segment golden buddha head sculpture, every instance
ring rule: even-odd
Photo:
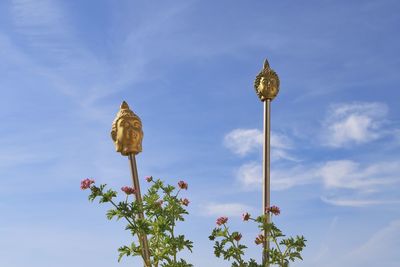
[[[280,81],[278,76],[275,71],[271,69],[267,60],[267,58],[264,63],[264,66],[260,73],[257,75],[254,83],[254,87],[258,96],[262,102],[268,99],[272,101],[277,95],[279,91]]]
[[[116,151],[121,153],[122,155],[126,156],[130,154],[134,154],[135,155],[142,151],[142,141],[143,137],[142,124],[140,119],[129,107],[127,103],[124,100],[121,105],[118,113],[112,124],[111,136],[115,144]]]

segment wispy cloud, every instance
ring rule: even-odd
[[[322,138],[325,144],[332,147],[342,147],[350,145],[366,143],[377,139],[381,137],[385,134],[385,129],[383,128],[388,109],[386,105],[382,103],[368,103],[358,102],[360,103],[340,104],[332,105],[328,112],[330,112],[323,125],[325,129],[324,129]]]
[[[15,33],[10,40],[14,38],[25,40],[23,43],[14,41],[13,48],[26,58],[26,62],[33,63],[25,68],[30,69],[37,75],[44,79],[41,89],[51,91],[56,90],[69,98],[87,118],[96,120],[104,118],[106,111],[97,102],[106,97],[119,92],[136,83],[155,77],[154,72],[147,68],[149,62],[153,59],[154,51],[149,47],[145,48],[150,41],[142,42],[142,39],[138,42],[128,41],[114,44],[113,50],[118,51],[114,57],[110,59],[98,54],[86,43],[84,38],[80,38],[77,29],[73,28],[72,18],[66,6],[59,2],[44,0],[35,1],[27,0],[13,0],[11,4],[11,14]],[[139,32],[141,36],[152,33],[156,35],[163,30],[165,25],[161,22],[166,16],[153,18],[151,28],[148,23],[135,28],[135,32],[125,34],[131,37]],[[176,5],[174,8],[164,9],[164,13],[172,14],[169,10],[176,10]],[[95,47],[101,51],[101,44]],[[147,75],[148,70],[151,75]]]
[[[353,239],[349,239],[350,242],[343,244],[343,247],[337,246],[336,241],[341,242],[335,237],[338,236],[337,231],[344,233],[351,236],[349,229],[345,229],[346,224],[342,222],[342,226],[335,224],[334,228],[336,231],[332,232],[331,228],[327,234],[329,238],[321,244],[323,247],[313,260],[306,265],[309,266],[322,266],[326,267],[349,266],[355,267],[374,266],[397,267],[400,257],[398,251],[400,235],[400,220],[396,219],[373,231],[371,235],[358,239],[362,242],[355,243]],[[348,238],[345,234],[342,238]]]
[[[344,188],[362,190],[371,190],[378,186],[389,185],[400,181],[400,166],[398,162],[380,162],[361,167],[360,164],[349,160],[342,160],[338,161],[330,161],[326,163],[320,168],[319,173],[323,180],[325,186],[329,188]]]
[[[0,228],[0,233],[2,237],[0,241],[0,253],[2,266],[58,266],[62,267],[71,266],[89,266],[93,264],[100,266],[106,262],[110,265],[115,264],[116,247],[120,246],[126,240],[122,240],[122,234],[117,233],[113,235],[102,230],[96,229],[89,229],[89,222],[80,219],[80,223],[84,226],[80,228],[73,226],[74,222],[67,223],[57,222],[52,224],[44,222],[38,223],[32,222],[23,224],[13,221],[12,225],[2,224]],[[81,253],[88,255],[95,255],[98,253],[105,256],[100,259],[97,257],[72,257],[69,255],[77,255]],[[21,250],[26,251],[23,257],[18,256]],[[134,263],[140,264],[137,260],[133,260]],[[107,243],[110,245],[97,245]],[[63,239],[63,243],[58,241]],[[121,266],[125,266],[123,262]]]
[[[224,140],[224,145],[231,151],[235,154],[243,157],[254,152],[258,152],[262,149],[263,143],[263,132],[258,129],[235,129],[225,135]],[[296,159],[287,152],[293,147],[293,142],[285,135],[272,132],[271,135],[271,156],[273,160],[281,159],[294,160]]]
[[[285,190],[296,186],[308,184],[322,184],[324,189],[320,192],[322,201],[334,205],[359,207],[380,204],[398,204],[398,198],[392,193],[383,197],[378,193],[387,192],[394,185],[400,183],[400,165],[397,159],[389,159],[371,162],[367,160],[362,163],[347,159],[306,162],[291,164],[290,160],[285,166],[272,167],[271,174],[271,190]],[[396,137],[398,129],[392,127],[387,119],[388,107],[382,103],[373,103],[358,102],[332,105],[329,110],[329,114],[324,122],[325,128],[323,138],[324,144],[333,147],[340,147],[369,142],[387,136]],[[257,129],[235,129],[227,134],[224,139],[224,145],[234,153],[241,156],[245,156],[261,149],[263,142],[263,133]],[[262,165],[255,161],[242,164],[236,172],[237,179],[244,190],[262,190]],[[287,136],[273,134],[271,138],[271,145],[275,150],[275,160],[280,152],[284,154],[278,158],[289,158],[287,151],[294,150],[293,143]],[[317,146],[316,149],[324,149],[324,146]]]
[[[377,205],[384,205],[399,204],[400,200],[397,194],[393,192],[393,188],[396,188],[400,183],[400,165],[398,161],[385,161],[368,164],[362,164],[349,160],[341,160],[339,161],[330,161],[321,166],[318,171],[318,175],[322,180],[325,189],[321,198],[325,202],[329,204],[340,206],[363,207]]]
[[[67,60],[81,52],[75,45],[80,42],[74,35],[73,30],[70,26],[71,24],[63,9],[62,3],[46,0],[40,0],[36,1],[28,0],[13,0],[10,8],[15,31],[24,41],[23,47],[32,49],[40,56],[49,60],[59,59]]]
[[[358,199],[352,198],[346,199],[341,197],[337,198],[321,197],[321,200],[326,203],[337,206],[356,207],[367,207],[376,205],[393,204],[400,204],[400,200],[386,200],[366,199]]]
[[[260,188],[261,188],[262,182],[262,165],[257,162],[252,162],[244,164],[237,170],[236,176],[238,180],[245,190],[254,190]]]
[[[398,204],[400,200],[391,194],[386,194],[385,198],[378,194],[389,190],[395,185],[400,183],[400,165],[398,161],[384,162],[379,162],[371,164],[363,164],[349,160],[340,160],[338,161],[330,161],[305,165],[300,163],[290,167],[280,168],[273,168],[271,172],[271,190],[285,190],[297,186],[309,184],[319,184],[323,185],[325,189],[319,193],[322,193],[321,199],[325,202],[334,205],[359,207],[380,204]],[[256,162],[250,162],[242,165],[236,172],[236,176],[243,190],[262,190],[262,165]]]
[[[348,262],[355,263],[351,266],[364,266],[370,262],[379,263],[379,266],[386,266],[391,267],[397,266],[400,258],[398,252],[400,236],[400,220],[394,220],[390,224],[374,233],[367,242],[363,244],[359,247],[350,252],[348,256]]]
[[[302,165],[298,165],[292,168],[272,169],[271,174],[271,190],[283,190],[291,188],[297,186],[312,183],[318,179],[316,173],[319,171],[314,167],[306,167]],[[236,174],[237,179],[242,186],[244,190],[262,190],[262,167],[260,163],[255,162],[251,162],[242,165],[238,170]]]
[[[263,136],[261,131],[257,129],[236,129],[226,134],[224,138],[224,142],[225,146],[235,154],[242,156],[244,156],[256,150],[258,150],[262,147],[263,143]]]
[[[239,216],[245,212],[251,212],[255,209],[252,207],[244,204],[238,203],[207,203],[200,206],[199,205],[200,212],[202,215],[209,216]]]

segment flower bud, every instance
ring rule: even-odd
[[[80,186],[82,190],[84,190],[90,188],[91,184],[95,183],[96,182],[92,179],[87,179],[89,178],[82,180],[81,182],[81,186]]]
[[[220,226],[224,224],[228,221],[228,218],[226,217],[219,217],[216,222],[217,225]]]

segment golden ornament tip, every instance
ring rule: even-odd
[[[269,63],[267,59],[267,57],[264,62],[263,69],[271,68],[270,67]]]
[[[120,109],[129,109],[129,106],[126,101],[123,101],[120,107]]]
[[[121,153],[122,155],[126,156],[131,154],[136,155],[142,151],[142,142],[143,136],[142,123],[140,119],[129,107],[126,101],[123,101],[117,114],[112,124],[111,136],[115,144],[116,151]]]

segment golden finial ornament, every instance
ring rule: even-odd
[[[259,98],[263,102],[268,99],[272,101],[277,95],[279,91],[280,81],[278,76],[276,72],[272,69],[270,67],[269,63],[267,59],[265,59],[264,65],[262,70],[261,71],[256,77],[254,84],[254,87]]]
[[[142,142],[143,136],[142,123],[139,117],[130,109],[128,104],[124,101],[123,101],[117,114],[112,124],[111,136],[115,144],[116,151],[120,153],[125,156],[132,154],[136,155],[142,151]]]

